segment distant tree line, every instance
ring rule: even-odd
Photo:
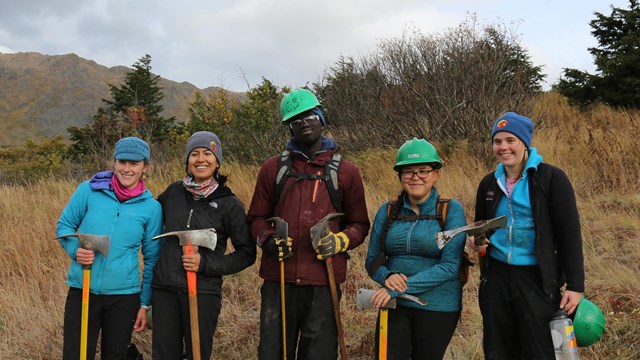
[[[381,41],[376,51],[360,58],[342,57],[310,89],[318,95],[329,123],[328,130],[344,151],[363,151],[374,148],[395,147],[414,136],[438,143],[443,151],[464,143],[470,154],[486,159],[486,145],[490,123],[502,112],[515,111],[527,114],[532,112],[535,96],[541,92],[542,67],[533,65],[528,54],[511,30],[500,24],[481,24],[472,15],[465,22],[440,34],[429,34],[408,30],[400,37]],[[155,162],[161,163],[181,156],[188,136],[195,131],[208,130],[217,133],[222,139],[226,159],[247,163],[255,163],[280,152],[290,133],[282,124],[279,109],[280,99],[290,88],[279,87],[265,78],[239,100],[221,89],[207,96],[198,93],[188,109],[189,119],[185,122],[163,117],[160,102],[164,95],[157,75],[152,74],[151,55],[145,55],[135,63],[121,85],[109,85],[111,98],[105,99],[88,126],[68,128],[71,144],[67,145],[62,138],[51,139],[40,144],[29,144],[30,150],[22,148],[1,150],[0,182],[25,182],[18,167],[8,168],[14,152],[30,153],[34,158],[47,153],[53,154],[46,167],[29,172],[31,180],[64,172],[64,163],[73,165],[73,174],[103,169],[117,140],[125,136],[139,136],[151,144]],[[637,0],[630,0],[630,10],[613,8],[610,17],[597,13],[591,24],[601,47],[591,49],[600,73],[593,76],[573,69],[565,69],[564,77],[552,88],[565,96],[570,103],[582,106],[600,102],[615,106],[640,107],[640,64],[640,10]]]

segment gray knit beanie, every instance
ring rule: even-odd
[[[187,164],[189,155],[194,149],[199,148],[205,148],[213,152],[217,159],[219,165],[221,165],[223,159],[222,150],[221,144],[219,139],[216,134],[208,131],[200,131],[191,135],[187,143],[185,155],[185,160]]]

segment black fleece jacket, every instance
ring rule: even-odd
[[[203,247],[198,248],[201,258],[200,270],[197,274],[197,292],[204,294],[221,294],[222,276],[239,272],[253,264],[256,258],[256,246],[251,237],[243,204],[228,187],[221,185],[205,199],[194,200],[192,194],[184,189],[182,182],[178,181],[170,185],[158,198],[163,210],[164,232],[200,229],[215,228],[217,235],[217,243],[214,251]],[[163,238],[164,244],[160,253],[160,258],[155,267],[152,288],[175,292],[187,292],[186,272],[182,265],[182,251],[177,236]],[[229,237],[233,246],[234,252],[225,255]]]
[[[581,229],[574,191],[568,178],[562,170],[556,167],[542,162],[535,168],[528,170],[530,200],[534,219],[535,241],[535,246],[534,250],[542,280],[543,290],[549,295],[555,292],[566,283],[569,291],[584,292],[584,271]],[[494,173],[490,173],[483,178],[479,185],[476,198],[475,221],[490,219],[495,217],[496,208],[500,198],[505,195],[499,187]],[[481,261],[481,279],[484,275],[489,265],[490,261]],[[488,252],[484,259],[489,259]],[[491,251],[490,245],[487,251]]]

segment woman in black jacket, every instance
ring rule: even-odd
[[[549,323],[553,315],[560,307],[570,314],[575,311],[584,291],[584,272],[581,231],[575,196],[570,182],[564,172],[558,168],[545,163],[535,148],[530,147],[533,131],[533,123],[529,118],[509,111],[494,121],[491,135],[493,152],[499,163],[496,170],[483,178],[478,188],[476,199],[475,221],[484,220],[504,215],[508,217],[508,226],[488,234],[489,239],[484,246],[477,246],[471,237],[468,242],[469,246],[482,254],[486,252],[481,258],[481,282],[479,292],[479,301],[483,319],[483,346],[486,359],[555,359]],[[566,290],[561,294],[561,288],[566,282]]]
[[[187,282],[187,271],[196,272],[200,352],[203,359],[209,359],[212,353],[213,337],[221,308],[222,276],[239,272],[256,262],[256,247],[251,238],[243,204],[225,184],[227,177],[220,174],[219,169],[222,159],[222,149],[218,137],[211,132],[201,131],[193,134],[188,141],[185,156],[187,174],[184,179],[171,184],[158,198],[163,208],[164,232],[215,228],[217,239],[215,250],[199,247],[196,253],[191,255],[184,254],[177,237],[166,237],[160,254],[160,258],[154,270],[153,289],[153,359],[180,359],[183,353],[183,343],[189,359],[193,358],[192,350]],[[234,251],[225,255],[228,239],[231,239]]]

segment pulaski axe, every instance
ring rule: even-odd
[[[194,255],[197,251],[197,247],[204,247],[214,251],[217,243],[217,233],[212,227],[207,229],[203,229],[179,231],[175,231],[166,233],[153,237],[152,240],[170,236],[177,236],[181,246],[185,255]],[[192,351],[194,360],[200,360],[201,356],[200,345],[197,294],[196,273],[192,271],[187,271],[187,280],[189,304]]]
[[[286,337],[286,308],[285,285],[285,278],[284,259],[279,258],[280,274],[280,284],[281,306],[282,339],[283,355],[283,360],[287,360]],[[285,242],[288,241],[288,223],[283,219],[279,217],[273,217],[266,220],[268,221],[272,221],[275,226],[277,236],[284,240]]]
[[[395,309],[397,305],[396,298],[391,298],[385,305],[380,307],[380,313],[378,343],[378,360],[387,360],[388,338],[388,309]],[[374,308],[371,299],[376,291],[368,289],[360,288],[356,297],[356,308],[361,311]],[[418,297],[407,294],[400,294],[398,297],[413,301],[421,305],[427,305],[426,301]]]
[[[478,236],[483,235],[489,231],[494,229],[505,228],[507,224],[507,217],[504,215],[499,217],[487,220],[478,221],[468,225],[454,229],[436,233],[436,241],[439,249],[441,249],[445,246],[447,242],[460,233],[465,232],[470,236]]]
[[[329,257],[325,259],[326,270],[327,268],[328,279],[331,295],[334,314],[339,339],[340,351],[340,355],[341,359],[346,360],[348,359],[347,355],[345,342],[340,313],[340,307],[338,299],[337,290],[333,266],[332,259],[333,258]],[[327,215],[315,225],[311,227],[310,231],[313,249],[316,249],[320,240],[324,237],[328,235],[330,231],[329,222],[333,218],[344,215],[343,213],[332,213]]]
[[[81,310],[81,328],[80,351],[80,360],[85,360],[87,355],[88,314],[89,305],[90,283],[90,275],[92,264],[82,265],[83,269],[82,303]],[[78,234],[70,234],[56,237],[55,239],[63,239],[73,237],[78,238],[79,246],[84,249],[100,253],[105,257],[108,256],[110,244],[110,239],[108,235]]]

